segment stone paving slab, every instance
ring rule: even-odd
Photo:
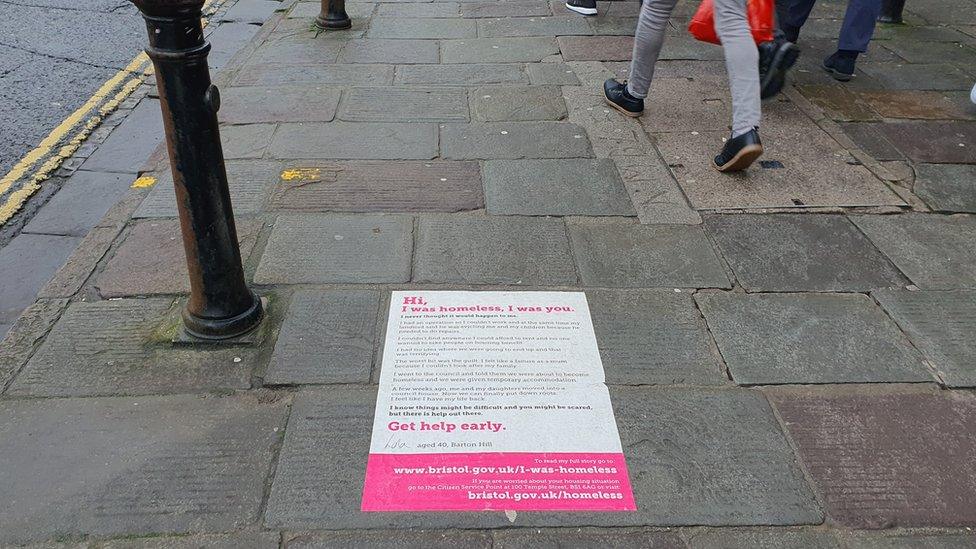
[[[551,55],[560,53],[552,37],[507,37],[505,38],[485,38],[458,40],[445,40],[441,42],[441,62],[446,64],[457,63],[504,63],[537,62]],[[505,6],[506,2],[491,4]]]
[[[882,46],[912,64],[937,63],[950,62],[962,68],[975,66],[976,62],[976,49],[966,44],[941,41],[928,41],[917,38],[911,42],[901,41],[885,41]]]
[[[857,96],[867,103],[869,107],[882,116],[888,118],[921,119],[973,119],[976,115],[971,103],[967,104],[969,95],[962,97],[956,92],[947,92],[912,90],[887,90],[883,91],[857,91]]]
[[[470,97],[472,118],[477,121],[490,122],[509,121],[561,120],[567,116],[567,110],[560,88],[556,86],[496,86],[481,87],[471,90]]]
[[[371,21],[365,37],[370,38],[403,39],[422,39],[426,40],[474,38],[478,36],[478,27],[475,21],[463,19],[454,19],[386,17],[374,17]]]
[[[731,118],[731,101],[728,91],[728,86],[724,78],[706,77],[696,78],[655,78],[646,101],[645,114],[639,119],[649,132],[698,132],[710,130],[718,130],[727,131]],[[674,115],[681,112],[680,116]]]
[[[372,365],[375,334],[381,294],[375,291],[342,291],[300,291],[292,297],[288,312],[277,340],[265,380],[266,384],[369,383]]]
[[[633,48],[633,36],[565,36],[557,39],[563,59],[567,61],[630,61]]]
[[[884,124],[879,127],[881,131],[889,141],[910,159],[917,162],[976,164],[976,122],[905,122]]]
[[[87,281],[122,230],[121,224],[107,227],[97,227],[93,229],[80,242],[74,251],[64,264],[37,294],[38,298],[44,299],[66,297],[70,297],[76,294]]]
[[[0,333],[0,392],[18,372],[35,350],[37,345],[60,316],[68,305],[68,299],[38,300],[23,311],[19,317],[11,322],[7,330]]]
[[[549,84],[553,85],[578,86],[580,83],[573,70],[568,64],[560,63],[540,63],[526,65],[526,72],[532,85],[545,85]]]
[[[394,69],[392,65],[373,64],[369,65],[343,64],[297,64],[291,63],[246,64],[238,70],[232,81],[235,86],[272,86],[310,84],[333,85],[353,85],[370,86],[390,84],[393,80]]]
[[[590,29],[590,34],[597,35],[612,35],[635,36],[638,17],[594,17],[585,19]]]
[[[227,160],[225,166],[233,211],[238,216],[260,213],[264,208],[269,190],[272,189],[280,173],[282,164],[275,161],[253,160]],[[159,175],[158,180],[132,216],[135,218],[177,217],[176,199],[171,170],[167,165]]]
[[[914,284],[923,289],[976,289],[976,249],[972,246],[976,238],[976,216],[943,216],[912,213],[893,216],[855,216],[851,218],[872,241]]]
[[[720,385],[726,382],[723,365],[711,348],[711,339],[689,293],[676,293],[672,291],[590,290],[586,293],[608,384],[660,385],[680,384],[689,385]]]
[[[489,160],[484,163],[484,177],[487,211],[490,215],[532,215],[631,216],[636,214],[613,162],[608,159],[559,159],[555,160]]]
[[[839,532],[838,537],[843,542],[845,549],[912,549],[916,548],[933,549],[965,549],[973,546],[976,540],[969,528],[964,533],[939,531],[933,533],[929,530],[917,531],[904,531],[887,534],[864,532]]]
[[[72,175],[50,201],[44,205],[24,228],[24,232],[83,237],[97,224],[113,205],[127,193],[135,176],[127,174],[110,173],[79,170]]]
[[[595,156],[602,158],[633,157],[649,157],[656,160],[657,152],[648,136],[638,122],[624,117],[606,106],[603,96],[595,89],[564,87],[563,91],[569,112],[568,120],[584,128],[593,145]]]
[[[735,382],[741,385],[904,382],[930,382],[934,380],[919,355],[896,326],[869,297],[859,294],[755,294],[699,292],[696,298]]]
[[[174,300],[167,298],[129,299],[72,304],[55,325],[48,337],[9,387],[4,395],[38,397],[71,396],[133,395],[244,389],[250,388],[250,372],[261,360],[257,349],[227,347],[218,349],[194,347],[182,348],[174,345],[159,331],[167,321],[175,323]]]
[[[43,235],[21,234],[12,240],[0,250],[0,278],[3,282],[0,286],[0,322],[13,322],[21,312],[35,301],[37,294],[51,278],[78,245],[81,239],[74,237]]]
[[[871,294],[908,335],[914,344],[932,364],[946,384],[951,387],[967,387],[976,386],[976,342],[972,336],[976,331],[976,292],[966,291],[934,292],[930,291],[884,290]]]
[[[550,14],[549,5],[543,0],[525,0],[498,2],[477,0],[461,2],[460,9],[462,16],[466,18],[520,17],[533,17],[546,16]]]
[[[568,225],[583,284],[587,286],[666,288],[730,288],[723,264],[700,228],[686,225],[641,225],[623,222],[587,222],[573,220]]]
[[[783,214],[750,214],[746,215],[710,215],[705,217],[705,231],[716,241],[723,255],[730,264],[739,283],[749,292],[814,291],[864,291],[876,288],[906,285],[908,282],[888,260],[844,215]]]
[[[769,549],[843,549],[833,532],[807,529],[763,529],[715,528],[686,533],[684,537],[689,549],[735,549],[740,548]]]
[[[147,98],[128,114],[124,120],[82,165],[82,169],[94,172],[116,172],[133,174],[138,171],[143,161],[151,155],[164,139],[162,118],[159,101]]]
[[[312,212],[453,212],[484,208],[484,200],[481,173],[477,162],[414,162],[392,161],[330,162],[303,161],[284,170],[279,184],[273,189],[269,206],[273,210]]]
[[[970,89],[973,84],[972,77],[954,66],[945,63],[929,64],[877,63],[859,63],[857,68],[872,78],[879,87],[886,89],[901,90],[963,90]]]
[[[699,214],[688,205],[687,200],[668,169],[656,155],[652,157],[630,156],[618,157],[613,160],[628,191],[641,223],[648,224],[700,224],[702,220]]]
[[[343,160],[348,159],[430,159],[436,157],[438,149],[437,126],[432,124],[386,123],[360,123],[335,122],[326,124],[282,124],[278,129],[267,153],[274,158],[292,159],[322,158]]]
[[[776,121],[770,120],[764,128],[763,140],[766,151],[761,160],[767,162],[765,166],[761,163],[740,174],[722,174],[711,167],[711,160],[720,149],[727,132],[671,133],[656,134],[658,147],[693,206],[698,209],[740,209],[809,207],[816,206],[857,206],[902,205],[903,201],[863,166],[853,164],[850,154],[825,133],[795,111],[793,107],[780,107],[787,113]]]
[[[882,133],[879,123],[841,123],[840,126],[846,135],[861,149],[875,160],[884,161],[907,160],[903,153],[896,148]]]
[[[458,2],[447,2],[425,3],[382,3],[378,4],[376,14],[377,18],[381,17],[396,18],[439,18],[460,17],[460,6]]]
[[[407,282],[410,277],[410,262],[413,238],[412,233],[413,219],[407,216],[391,215],[302,215],[280,215],[276,222],[254,277],[256,284],[345,283],[390,283]]]
[[[972,165],[942,164],[923,164],[914,165],[916,177],[913,191],[934,211],[954,213],[976,213],[976,166]]]
[[[344,531],[317,533],[294,536],[286,540],[287,548],[308,549],[327,549],[340,547],[350,549],[368,549],[378,547],[397,549],[421,548],[428,549],[492,549],[492,536],[486,532],[455,530],[400,530],[364,530],[362,531]]]
[[[505,122],[458,124],[442,124],[440,128],[441,153],[444,158],[460,160],[492,159],[563,158],[593,157],[591,145],[583,128],[571,123],[545,121],[534,122]]]
[[[877,529],[895,526],[970,526],[976,523],[976,476],[968,463],[976,448],[976,397],[963,393],[946,394],[884,391],[828,394],[820,390],[773,392],[770,397],[799,453],[800,459],[821,497],[830,520],[848,528]]]
[[[439,50],[437,41],[427,40],[402,40],[369,38],[371,39],[356,39],[348,41],[344,44],[338,58],[338,63],[354,63],[367,64],[372,63],[391,64],[439,63]]]
[[[504,64],[490,63],[486,64],[425,65],[402,65],[397,67],[395,83],[400,84],[407,84],[434,85],[448,82],[453,86],[479,86],[487,84],[521,84],[526,82],[527,78],[521,64]]]
[[[302,39],[291,39],[291,37],[268,41],[260,45],[252,56],[248,59],[249,63],[267,64],[288,63],[303,63],[307,64],[318,63],[336,63],[344,43],[323,37],[306,39],[304,31],[301,35]]]
[[[881,119],[881,115],[872,108],[872,103],[863,95],[847,88],[828,84],[808,84],[797,87],[802,95],[826,112],[832,120],[845,122],[860,121],[877,121]],[[873,95],[876,104],[880,101],[878,97]],[[863,92],[868,93],[891,93],[889,92]],[[891,115],[891,108],[887,109]]]
[[[576,285],[577,277],[564,225],[562,220],[495,217],[466,216],[425,216],[419,220],[413,278],[415,282],[471,284],[501,284],[545,286]]]
[[[347,91],[338,116],[341,120],[359,122],[414,122],[469,121],[468,97],[465,89],[439,88],[424,89],[420,88],[374,87],[368,88],[356,87]]]
[[[183,536],[177,536],[119,539],[101,542],[91,548],[106,549],[199,549],[204,547],[212,549],[275,549],[279,547],[281,537],[278,532],[248,532],[228,534],[207,534]]]
[[[254,396],[212,397],[181,395],[160,397],[0,401],[0,461],[11,467],[0,481],[5,498],[19,503],[0,508],[0,543],[23,543],[61,537],[129,535],[234,530],[254,521],[260,509],[265,482],[287,408],[285,401],[261,400]]]
[[[323,86],[276,86],[272,87],[226,87],[221,90],[221,107],[218,116],[222,123],[236,124],[293,122],[328,122],[334,118],[340,98],[340,90],[327,88]]]
[[[186,258],[179,222],[174,219],[161,219],[131,225],[128,234],[104,268],[96,277],[94,284],[101,296],[105,298],[144,295],[175,294],[188,294],[190,290]],[[236,225],[239,247],[244,262],[250,255],[264,224],[253,219],[238,219]]]
[[[611,394],[639,510],[635,513],[518,513],[515,526],[732,524],[801,524],[821,522],[822,516],[763,397],[752,391],[681,389],[614,388]],[[271,528],[309,529],[341,524],[347,528],[495,528],[512,525],[502,513],[363,513],[359,511],[370,427],[374,409],[374,393],[364,388],[304,390],[297,396],[268,503],[264,526]]]
[[[276,126],[272,124],[251,124],[247,125],[225,125],[220,128],[221,143],[225,160],[242,159],[254,159],[261,158],[267,149],[276,130]]]
[[[547,36],[585,35],[590,33],[590,27],[585,19],[575,16],[568,17],[542,17],[485,19],[477,22],[479,36],[488,38],[499,37]]]
[[[660,530],[565,528],[563,529],[536,529],[498,530],[493,532],[493,549],[559,549],[563,548],[584,549],[603,549],[609,547],[617,549],[686,549],[676,531]]]

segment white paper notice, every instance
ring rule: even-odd
[[[583,292],[437,292],[393,292],[392,297],[362,505],[363,511],[476,510],[552,510],[623,511],[636,509],[587,303]]]

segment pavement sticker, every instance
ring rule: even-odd
[[[636,511],[636,507],[585,294],[566,292],[413,292],[393,292],[361,510],[367,511]]]

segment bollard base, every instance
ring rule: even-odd
[[[324,16],[320,14],[315,21],[315,26],[320,29],[325,30],[342,30],[351,28],[352,22],[348,16],[338,16],[334,14],[328,14]]]
[[[211,319],[197,317],[184,308],[182,312],[183,330],[186,335],[196,339],[210,341],[217,341],[240,337],[252,331],[260,325],[265,316],[265,301],[252,292],[253,304],[244,312],[232,318],[220,319]]]

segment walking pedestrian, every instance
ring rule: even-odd
[[[872,37],[882,6],[881,0],[849,0],[839,36],[837,50],[823,61],[822,67],[838,81],[849,81],[853,76],[858,55],[865,52]],[[776,0],[776,11],[782,38],[790,42],[796,42],[802,27],[808,18],[817,0]]]
[[[724,173],[747,169],[763,152],[759,129],[761,115],[760,96],[759,51],[752,35],[746,13],[746,0],[714,0],[715,28],[724,49],[731,90],[733,111],[732,132],[719,154],[713,159],[713,167]],[[606,101],[617,110],[630,117],[637,117],[644,113],[644,102],[652,81],[656,62],[662,48],[671,13],[678,0],[644,0],[638,20],[629,78],[625,83],[610,78],[603,84]],[[774,54],[767,71],[783,72],[782,58],[777,65]]]

